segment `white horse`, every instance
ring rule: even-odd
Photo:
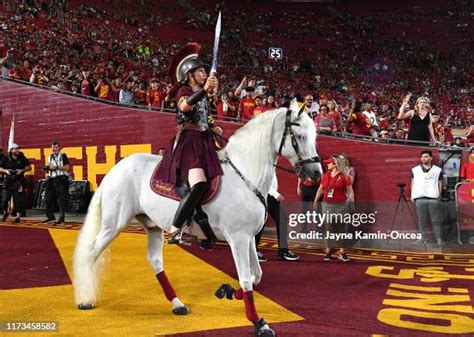
[[[322,170],[315,147],[316,133],[314,123],[306,113],[302,113],[303,108],[294,111],[283,108],[261,114],[234,133],[225,148],[219,152],[219,156],[224,162],[220,191],[212,201],[202,207],[209,217],[209,222],[218,239],[227,241],[232,251],[241,289],[235,290],[228,285],[221,286],[215,296],[221,297],[244,299],[247,318],[254,324],[257,336],[275,336],[273,330],[258,316],[253,299],[252,285],[260,282],[262,276],[255,245],[255,236],[263,227],[266,215],[266,208],[262,199],[266,199],[275,169],[274,164],[279,154],[286,157],[292,165],[314,178],[320,177]],[[148,236],[148,259],[167,298],[172,304],[173,313],[179,315],[189,314],[189,310],[178,298],[163,269],[163,231],[169,231],[179,202],[154,193],[150,187],[150,178],[161,157],[147,154],[134,154],[122,160],[110,170],[93,196],[87,215],[76,245],[73,262],[75,299],[79,309],[93,309],[98,301],[100,265],[103,260],[101,253],[135,217],[144,225]],[[191,227],[194,233],[200,232],[199,226],[193,223]]]

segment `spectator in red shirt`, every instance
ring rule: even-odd
[[[81,94],[87,96],[91,96],[94,92],[94,87],[89,77],[90,77],[90,72],[88,71],[82,71],[82,74],[83,78],[81,82]]]
[[[354,203],[354,193],[351,180],[349,176],[349,168],[347,167],[346,160],[341,156],[332,156],[322,162],[327,163],[327,171],[322,178],[320,186],[317,191],[314,203],[314,208],[317,209],[317,204],[321,196],[323,196],[322,210],[322,214],[326,214],[330,218],[325,221],[325,240],[326,244],[324,261],[331,261],[331,241],[327,236],[331,234],[340,233],[345,233],[345,223],[336,222],[335,216],[331,216],[331,214],[342,214],[342,217],[349,212],[349,207],[347,200]],[[337,245],[339,249],[339,259],[345,262],[350,260],[344,250],[344,240],[337,240]]]
[[[265,104],[266,110],[269,110],[274,109],[278,107],[276,102],[275,100],[275,96],[273,94],[269,94],[267,97]]]
[[[136,104],[141,105],[145,105],[146,101],[147,93],[146,87],[146,83],[145,82],[141,82],[138,84],[138,88],[135,89],[135,92]]]
[[[302,202],[302,214],[306,214],[310,207],[311,203],[313,203],[315,199],[316,193],[319,187],[320,183],[320,178],[316,181],[310,178],[304,179],[298,178],[297,189],[297,195],[301,198]],[[308,224],[306,222],[302,224],[302,232],[307,232],[308,228]]]
[[[21,74],[20,70],[21,70],[18,64],[15,64],[13,68],[8,71],[8,76],[13,79],[18,80],[22,80]]]
[[[432,117],[432,121],[434,133],[437,138],[442,134],[444,134],[444,131],[443,126],[440,121],[440,116],[437,114],[433,114]]]
[[[257,94],[254,98],[255,102],[255,106],[253,110],[253,115],[254,117],[260,114],[265,111],[266,111],[266,107],[263,104],[263,100],[261,95],[259,94]]]
[[[237,118],[238,114],[238,100],[236,96],[234,95],[234,91],[230,90],[227,94],[227,102],[229,105],[229,109],[227,113],[227,116],[233,118]]]
[[[114,100],[114,93],[117,91],[112,83],[109,78],[104,75],[103,75],[99,81],[94,89],[94,90],[97,94],[97,97],[101,99],[112,101]]]
[[[150,82],[150,88],[147,93],[146,100],[148,106],[151,107],[162,107],[163,101],[162,97],[163,95],[161,91],[158,86],[158,81],[156,78],[152,78]]]
[[[30,78],[30,83],[32,83],[42,85],[47,85],[49,81],[49,79],[45,76],[42,68],[39,64],[35,66],[35,67]]]
[[[328,100],[327,106],[329,110],[328,115],[334,119],[336,123],[336,131],[338,132],[342,132],[343,128],[343,124],[341,114],[337,110],[338,106],[335,100],[331,99],[332,100]]]
[[[474,148],[471,148],[470,153],[468,160],[468,162],[463,164],[461,167],[460,176],[460,178],[464,181],[474,182]]]
[[[30,65],[28,60],[25,60],[22,67],[20,69],[20,75],[22,80],[25,81],[29,81],[31,77],[32,73],[32,70],[30,69]]]
[[[352,133],[354,134],[367,136],[371,136],[370,121],[362,114],[361,109],[361,103],[355,103],[355,100],[352,105],[351,112],[348,117],[347,122],[352,124]]]
[[[223,93],[219,102],[217,106],[217,114],[218,118],[222,118],[233,117],[233,115],[236,109],[235,104],[232,100],[229,100],[228,95],[229,94]]]
[[[247,94],[246,98],[242,99],[241,100],[239,106],[239,116],[244,122],[250,120],[253,116],[253,110],[255,106],[255,101],[252,96],[254,91],[254,87],[247,87],[245,90]]]

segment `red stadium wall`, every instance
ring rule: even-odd
[[[34,166],[34,180],[45,177],[41,169],[49,152],[50,142],[57,139],[69,155],[76,179],[88,179],[94,187],[115,162],[132,152],[157,152],[160,146],[164,146],[175,131],[176,122],[173,114],[118,107],[48,91],[0,79],[0,107],[2,115],[2,148],[6,149],[12,115],[16,115],[15,142],[20,144]],[[400,182],[409,183],[409,169],[419,162],[420,147],[382,144],[323,136],[318,137],[318,153],[324,157],[334,153],[346,152],[350,157],[357,172],[356,185],[356,198],[360,201],[396,201],[398,196],[398,188],[396,184]],[[280,189],[288,200],[297,200],[296,191],[296,179],[293,175],[279,171]],[[233,123],[221,122],[228,136],[241,125]]]

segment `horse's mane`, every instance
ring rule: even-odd
[[[241,169],[244,175],[255,184],[259,181],[263,174],[265,174],[263,164],[268,163],[272,164],[275,154],[272,145],[272,137],[274,121],[279,112],[286,111],[286,109],[275,109],[263,113],[252,119],[245,125],[239,129],[231,136],[227,145],[224,150],[228,152],[232,160],[236,165],[245,163]],[[223,150],[219,155],[223,156]]]

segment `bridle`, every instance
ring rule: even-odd
[[[318,163],[321,161],[319,156],[311,157],[313,158],[303,159],[300,153],[298,143],[293,131],[292,126],[300,126],[300,124],[291,121],[291,116],[292,110],[288,108],[286,115],[285,126],[282,138],[277,155],[280,156],[287,137],[290,137],[291,143],[297,157],[297,161],[292,170],[290,170],[274,164],[274,166],[278,168],[286,171],[292,173],[296,173],[300,176],[304,174],[304,164]],[[298,112],[298,117],[303,113],[304,109],[304,104]]]

